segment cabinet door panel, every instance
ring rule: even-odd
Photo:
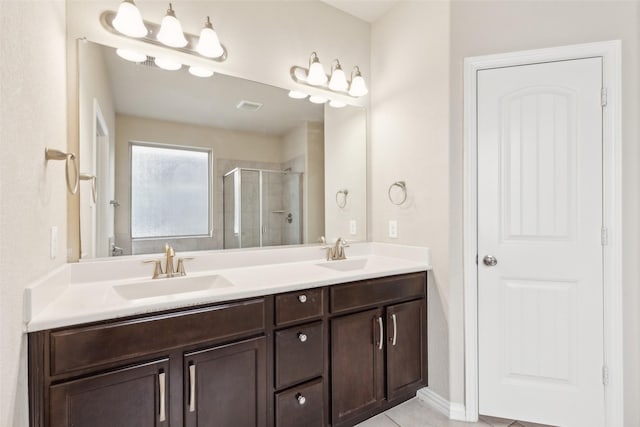
[[[304,325],[275,332],[275,385],[278,390],[302,381],[316,377],[322,376],[324,365],[324,330],[322,321],[309,325]]]
[[[324,427],[324,408],[323,383],[321,379],[300,385],[276,394],[275,401],[276,427]]]
[[[248,427],[264,426],[266,422],[266,346],[264,337],[249,340],[192,353],[186,354],[184,362],[185,394],[185,426]]]
[[[168,426],[169,412],[168,392],[169,387],[168,362],[167,359],[155,362],[51,386],[50,391],[50,427],[109,427],[120,426],[135,427]]]
[[[379,405],[383,397],[384,353],[379,347],[385,348],[380,342],[381,325],[381,309],[375,309],[338,318],[331,319],[332,387],[332,416],[333,424],[337,424],[356,416]]]
[[[425,303],[424,299],[395,305],[387,308],[386,317],[387,333],[388,337],[386,345],[387,349],[387,400],[392,400],[415,387],[426,382],[426,314]]]

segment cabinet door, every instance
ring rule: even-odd
[[[264,337],[252,339],[191,353],[184,355],[185,400],[185,423],[186,427],[205,426],[228,427],[248,427],[265,426],[267,417],[266,406],[267,399],[266,386],[266,346]]]
[[[383,397],[384,389],[384,329],[380,308],[337,318],[331,319],[332,389],[332,420],[334,425],[340,423],[378,406]]]
[[[159,361],[55,385],[50,387],[50,427],[109,427],[120,426],[135,427],[168,426],[169,397],[167,393],[169,389],[168,360],[164,359]]]
[[[387,399],[390,401],[397,397],[407,393],[415,391],[416,387],[426,383],[427,350],[426,343],[426,312],[424,299],[390,306],[386,309],[387,342]]]

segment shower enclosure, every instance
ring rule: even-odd
[[[244,168],[235,168],[224,175],[223,181],[224,219],[224,248],[241,248],[298,244],[302,243],[302,174],[298,172],[267,170]]]

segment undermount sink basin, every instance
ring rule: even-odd
[[[114,290],[122,297],[128,300],[133,300],[163,296],[189,293],[207,291],[219,288],[230,287],[234,285],[224,277],[219,275],[210,275],[208,276],[189,276],[157,279],[134,283],[114,286]]]
[[[342,260],[328,261],[323,263],[317,264],[318,266],[339,271],[347,272],[348,271],[363,270],[366,266],[369,259],[363,258],[358,259],[350,259]]]

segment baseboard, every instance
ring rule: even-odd
[[[464,421],[466,420],[466,413],[464,404],[458,403],[452,403],[432,390],[425,387],[417,391],[417,397],[450,419]]]

